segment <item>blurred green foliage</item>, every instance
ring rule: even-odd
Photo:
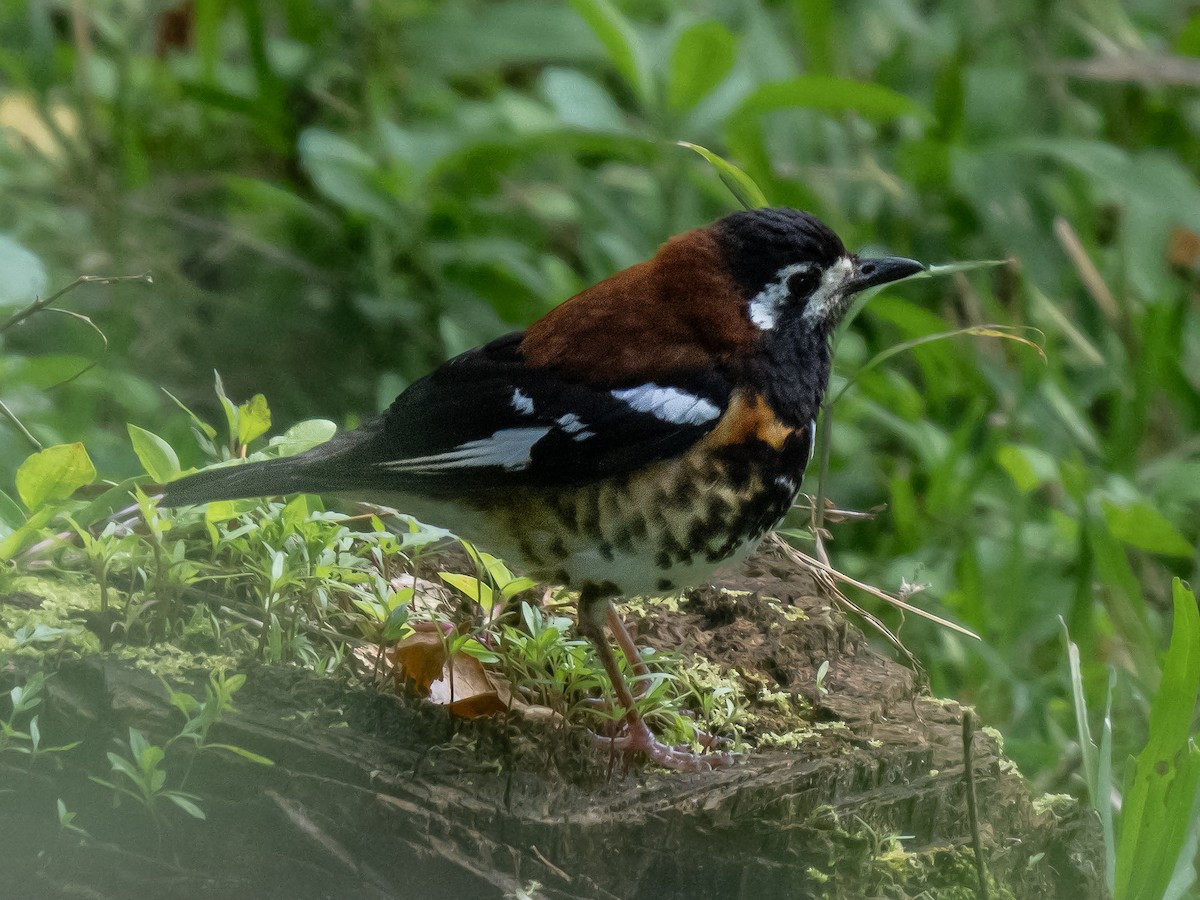
[[[180,463],[128,422],[163,436],[190,464],[200,458],[186,417],[157,388],[211,413],[210,370],[219,368],[234,398],[267,395],[277,424],[319,414],[353,424],[443,358],[532,320],[575,291],[650,255],[667,236],[714,219],[734,204],[715,170],[678,141],[694,142],[740,164],[771,202],[816,212],[854,248],[879,248],[931,262],[1012,257],[1001,269],[905,284],[873,299],[838,344],[838,379],[850,378],[880,350],[947,329],[991,323],[1040,328],[1047,360],[1012,342],[970,338],[924,344],[862,373],[837,405],[828,496],[844,508],[888,507],[872,521],[835,526],[834,562],[875,584],[930,583],[919,601],[979,632],[980,645],[917,621],[902,630],[940,692],[974,704],[1007,735],[1009,752],[1044,786],[1078,790],[1079,741],[1059,618],[1081,650],[1080,690],[1101,710],[1115,666],[1113,754],[1122,761],[1143,746],[1171,617],[1171,577],[1196,577],[1200,504],[1200,94],[1200,12],[1162,0],[932,4],[906,0],[691,1],[379,0],[362,4],[202,0],[174,7],[124,0],[70,4],[0,1],[0,314],[82,274],[154,273],[155,284],[90,285],[61,304],[93,320],[109,341],[65,315],[41,315],[1,334],[0,398],[44,445],[82,442],[105,478]],[[0,463],[10,483],[31,448],[19,430],[0,421]],[[6,530],[20,528],[19,506],[0,502]]]

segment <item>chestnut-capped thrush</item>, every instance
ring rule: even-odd
[[[163,503],[173,505],[300,492],[346,494],[378,500],[477,543],[540,579],[579,589],[579,630],[593,641],[625,715],[624,734],[613,741],[622,750],[643,752],[660,764],[689,772],[729,762],[727,753],[698,754],[665,745],[642,722],[604,631],[607,622],[632,667],[643,672],[636,647],[612,606],[611,598],[673,591],[702,582],[720,565],[745,557],[792,506],[813,448],[815,420],[831,371],[830,337],[856,292],[921,272],[922,264],[905,258],[862,258],[847,251],[835,232],[810,214],[786,208],[739,212],[671,239],[652,257],[568,299],[529,327],[454,358],[410,386],[377,419],[298,456],[205,470],[167,485]]]

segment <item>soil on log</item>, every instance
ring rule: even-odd
[[[658,608],[628,618],[644,644],[690,652],[806,701],[807,721],[790,723],[795,747],[752,751],[730,769],[691,776],[615,765],[573,728],[501,717],[469,722],[452,718],[442,709],[282,667],[252,667],[232,714],[214,728],[209,740],[241,746],[274,760],[269,768],[227,753],[200,754],[185,783],[208,817],[203,822],[165,808],[160,828],[133,802],[113,810],[110,792],[87,777],[113,778],[105,754],[135,726],[160,744],[178,732],[180,719],[158,677],[126,661],[99,655],[65,663],[47,683],[39,717],[43,745],[83,740],[77,749],[35,761],[0,753],[0,844],[5,852],[4,896],[112,898],[581,898],[744,898],[975,897],[979,883],[969,821],[960,707],[922,694],[911,672],[881,655],[803,578],[761,572],[691,593],[675,612]],[[1105,898],[1100,831],[1092,814],[1068,798],[1037,798],[988,733],[975,732],[972,744],[982,854],[992,898]],[[61,797],[91,839],[61,829],[54,809]]]

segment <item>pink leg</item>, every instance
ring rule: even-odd
[[[614,605],[610,601],[607,605],[606,623],[613,634],[618,645],[638,678],[644,680],[649,674],[649,670],[643,661],[632,636],[624,624]],[[645,689],[644,685],[639,683],[635,689],[635,696],[641,696]]]
[[[635,698],[641,698],[648,689],[649,669],[644,662],[629,631],[624,624],[614,605],[610,601],[606,618],[608,627],[613,633],[619,646],[639,680],[635,685],[632,692]],[[732,743],[728,739],[715,736],[693,725],[695,732],[695,740],[702,746],[708,749],[714,749]],[[611,704],[604,700],[598,698],[593,706],[603,709],[611,709]]]
[[[700,772],[731,764],[733,760],[732,754],[722,753],[700,754],[672,747],[657,739],[636,710],[633,695],[619,668],[615,655],[604,634],[604,622],[607,620],[624,652],[637,672],[639,664],[645,670],[631,637],[608,600],[588,598],[586,590],[580,599],[579,629],[591,640],[610,679],[619,706],[626,711],[626,734],[612,738],[597,737],[597,745],[625,752],[644,752],[655,762],[665,767],[687,772]]]

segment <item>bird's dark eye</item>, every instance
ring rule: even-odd
[[[821,274],[820,270],[815,266],[811,266],[790,276],[787,283],[789,292],[793,297],[801,298],[806,297],[814,291],[820,282]]]

